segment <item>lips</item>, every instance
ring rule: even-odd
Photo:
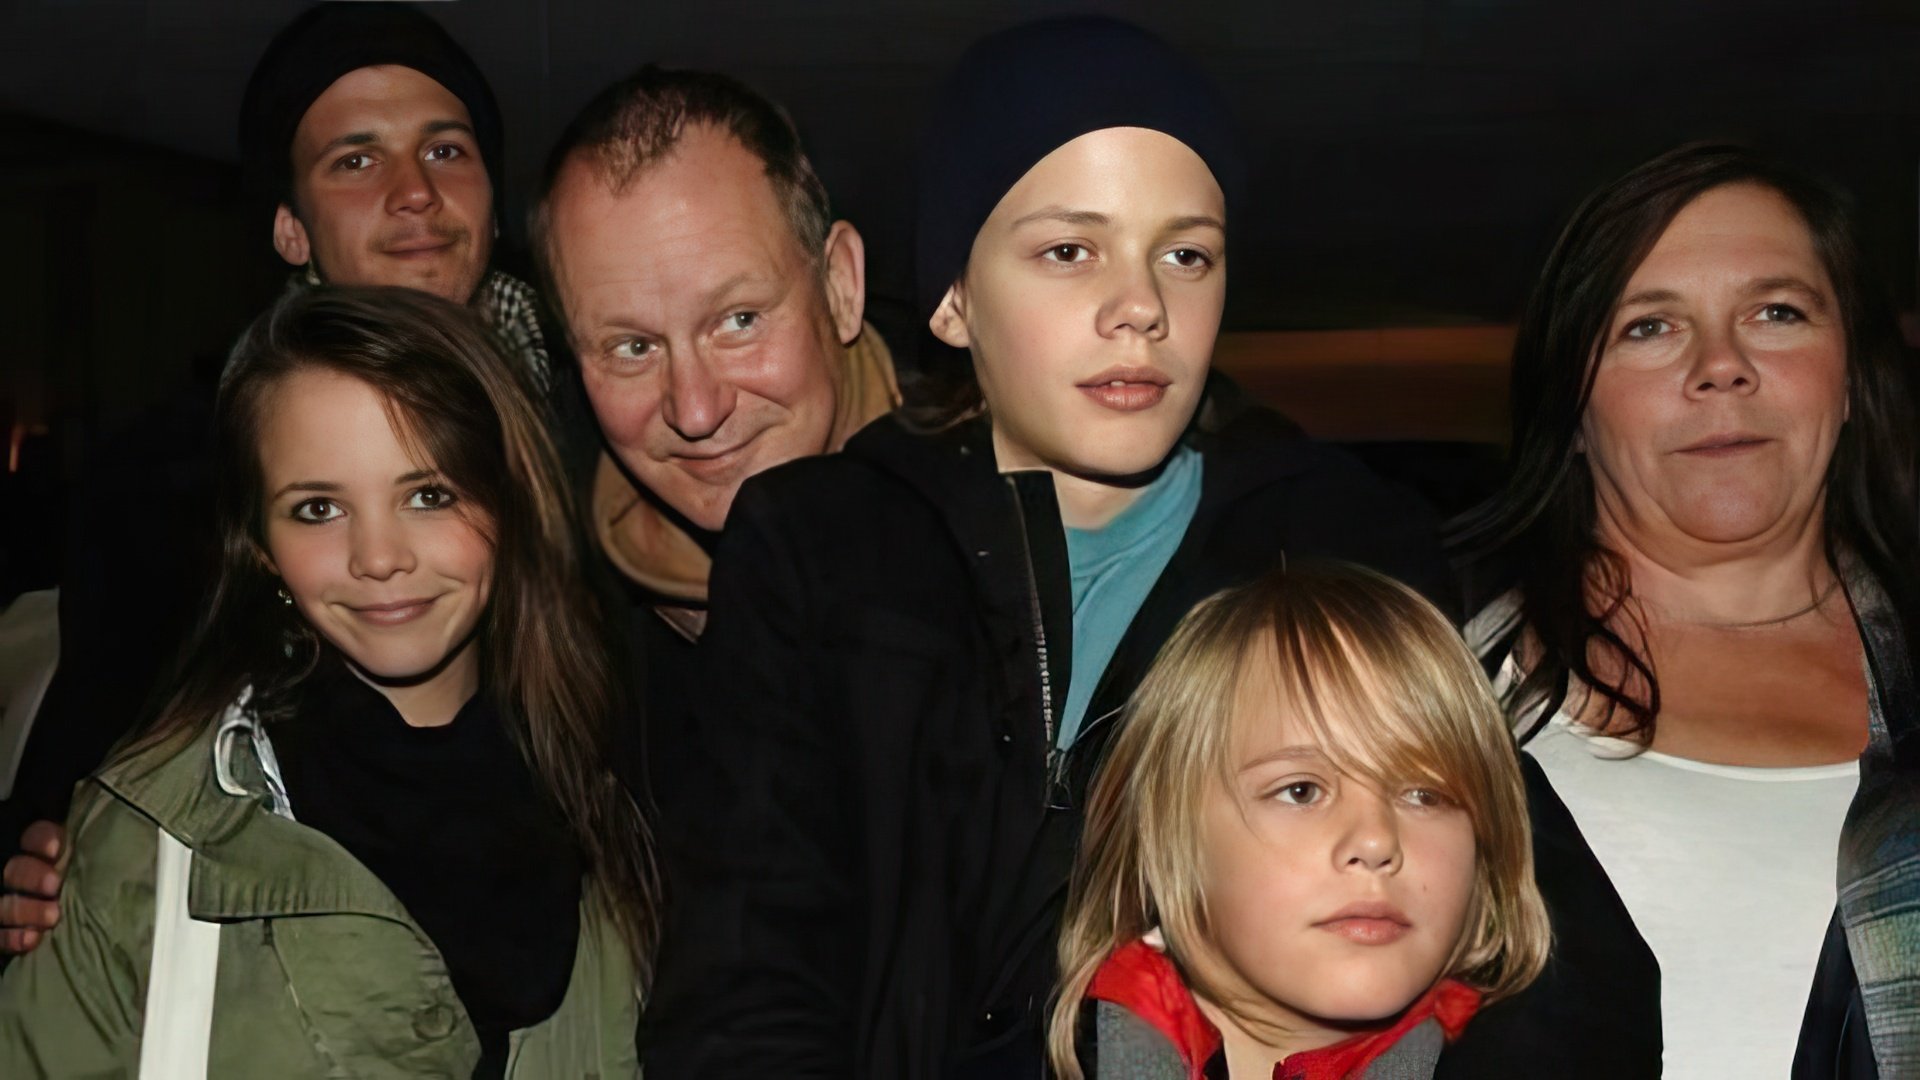
[[[1756,449],[1772,441],[1769,437],[1747,432],[1731,432],[1710,435],[1681,448],[1675,452],[1696,456],[1716,457],[1733,455]]]
[[[347,605],[348,609],[358,618],[375,626],[388,627],[403,625],[425,615],[437,600],[437,596],[399,600],[371,605]]]
[[[1313,925],[1359,945],[1386,945],[1398,940],[1412,929],[1411,920],[1394,905],[1381,901],[1369,901],[1346,906],[1327,918]]]
[[[423,236],[401,239],[381,247],[382,253],[394,257],[413,257],[428,256],[448,250],[458,241],[459,237],[430,234]]]
[[[1077,384],[1078,389],[1097,404],[1119,412],[1135,412],[1150,408],[1162,401],[1172,379],[1152,367],[1116,366]]]
[[[389,248],[384,253],[390,257],[399,258],[416,258],[432,256],[447,251],[452,245],[447,243],[434,244],[400,248]]]

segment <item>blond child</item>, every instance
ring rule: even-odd
[[[1068,1080],[1425,1078],[1482,1003],[1518,992],[1542,970],[1549,948],[1548,917],[1534,881],[1523,780],[1503,717],[1480,669],[1445,617],[1413,591],[1376,573],[1342,563],[1285,569],[1209,598],[1182,622],[1137,691],[1091,795],[1060,946],[1062,981],[1051,1020],[1049,1052],[1056,1071]]]

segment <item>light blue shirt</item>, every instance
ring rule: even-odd
[[[1146,487],[1135,501],[1104,527],[1096,530],[1065,529],[1072,591],[1072,666],[1066,705],[1058,720],[1057,745],[1063,749],[1071,746],[1083,724],[1086,709],[1122,637],[1183,538],[1197,508],[1201,496],[1202,455],[1188,446],[1178,445],[1159,477]]]

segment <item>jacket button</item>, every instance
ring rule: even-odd
[[[428,1040],[435,1040],[445,1038],[453,1032],[455,1024],[453,1010],[444,1004],[435,1004],[416,1011],[412,1019],[412,1027],[418,1037]]]

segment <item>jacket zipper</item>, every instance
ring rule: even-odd
[[[1013,499],[1014,510],[1020,533],[1040,680],[1042,714],[1045,738],[1047,775],[1048,779],[1046,801],[1050,803],[1058,758],[1055,746],[1055,722],[1046,634],[1026,515],[1014,477],[1008,474],[1005,479]]]

